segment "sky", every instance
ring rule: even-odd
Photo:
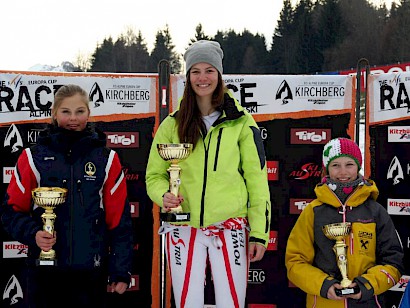
[[[64,61],[75,63],[78,56],[90,56],[105,38],[112,37],[114,41],[130,27],[136,33],[141,32],[149,51],[154,47],[156,32],[164,30],[167,24],[177,53],[182,54],[195,34],[195,27],[201,22],[205,35],[214,36],[218,30],[223,31],[233,30],[238,33],[247,30],[254,34],[259,34],[265,37],[268,49],[282,9],[283,0],[210,0],[204,1],[182,0],[110,0],[72,0],[68,1],[54,0],[6,0],[1,3],[0,58],[0,70],[27,70],[37,65],[45,65],[58,66]],[[376,6],[384,2],[390,7],[392,0],[371,0]],[[293,5],[299,1],[293,0]]]

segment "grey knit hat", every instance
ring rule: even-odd
[[[223,70],[222,62],[223,56],[223,52],[221,48],[219,43],[215,41],[204,40],[200,40],[192,44],[186,51],[184,55],[184,59],[186,62],[186,72],[188,72],[193,65],[197,63],[203,62],[208,63],[215,67],[220,73],[222,76]]]

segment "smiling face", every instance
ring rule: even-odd
[[[88,121],[89,115],[89,110],[87,107],[87,102],[84,101],[84,97],[78,93],[72,96],[64,98],[56,111],[54,116],[57,123],[59,127],[69,130],[77,131],[81,131],[85,129]]]
[[[346,156],[342,156],[335,159],[330,162],[328,168],[328,173],[330,178],[334,181],[347,183],[348,182],[352,182],[358,178],[358,166],[355,161],[351,158]]]
[[[218,72],[216,68],[211,65],[207,63],[197,63],[191,67],[189,74],[190,81],[193,91],[196,93],[197,97],[205,98],[206,97],[212,98],[213,93],[217,87],[218,83]]]

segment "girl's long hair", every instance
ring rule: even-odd
[[[196,95],[192,88],[189,77],[190,73],[189,70],[186,76],[186,84],[184,90],[183,97],[180,103],[179,110],[176,115],[176,119],[178,126],[178,135],[181,143],[192,143],[194,148],[201,135],[201,131],[205,131],[205,126],[203,122],[201,113],[196,102]],[[218,84],[212,96],[212,106],[216,109],[220,109],[224,101],[224,94],[226,91],[221,75],[218,71]]]

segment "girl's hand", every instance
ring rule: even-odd
[[[53,246],[56,242],[56,234],[53,235],[43,230],[41,230],[36,233],[35,238],[37,246],[42,250],[46,252],[52,249]]]
[[[182,196],[180,195],[177,197],[172,194],[173,193],[168,192],[164,194],[163,199],[163,209],[165,212],[169,212],[174,208],[178,207],[184,200]]]

